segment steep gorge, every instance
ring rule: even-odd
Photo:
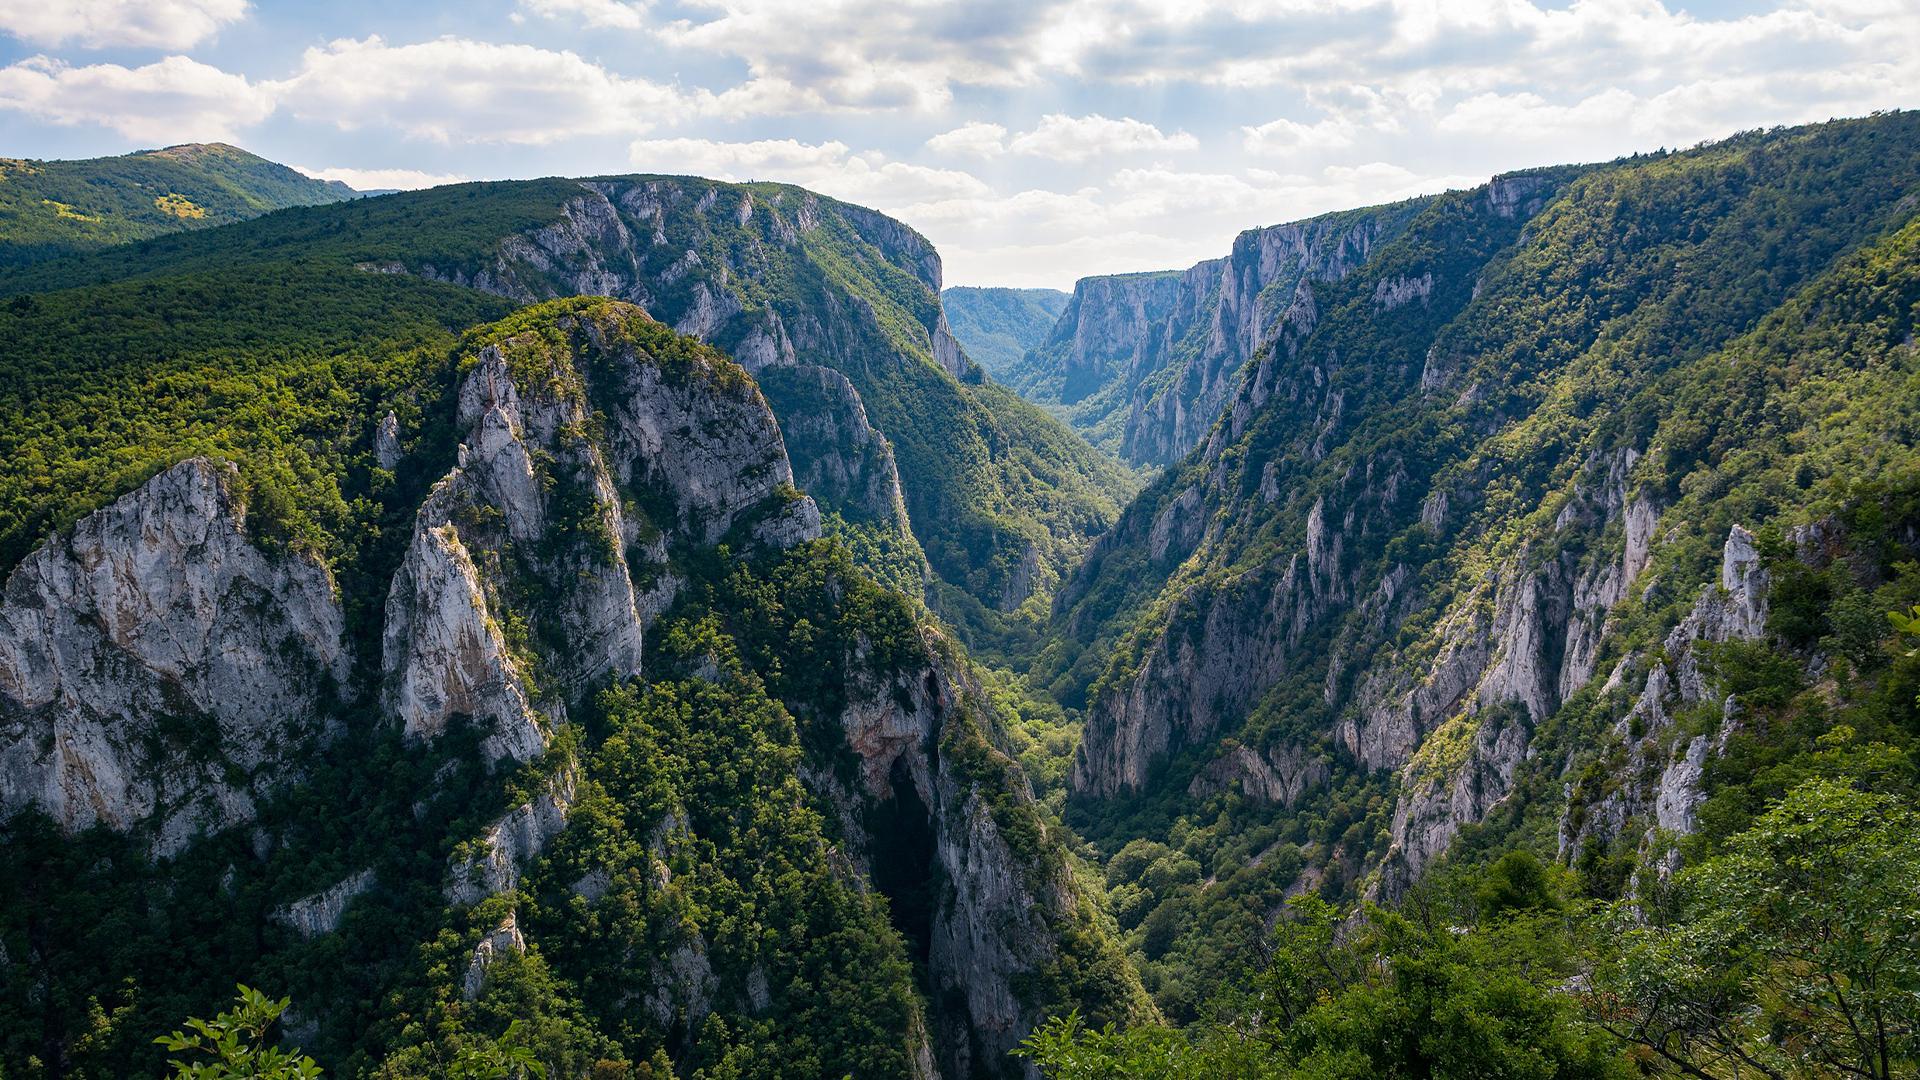
[[[1871,290],[1878,315],[1857,309],[1861,275],[1910,270],[1914,117],[1901,115],[1751,136],[1679,154],[1515,175],[1425,201],[1342,276],[1303,281],[1294,306],[1315,316],[1270,340],[1245,366],[1193,449],[1131,505],[1056,598],[1053,635],[1036,671],[1063,701],[1086,708],[1069,816],[1111,853],[1134,836],[1182,837],[1228,899],[1245,888],[1275,904],[1286,885],[1240,855],[1242,836],[1292,836],[1308,879],[1394,899],[1482,822],[1563,815],[1561,855],[1578,861],[1583,835],[1623,843],[1650,867],[1687,831],[1733,714],[1702,656],[1722,643],[1768,639],[1767,567],[1800,557],[1753,537],[1820,533],[1854,556],[1865,588],[1889,574],[1875,535],[1844,536],[1833,524],[1904,488],[1911,461],[1869,447],[1900,444],[1910,351],[1901,285]],[[1208,924],[1206,891],[1175,895],[1144,923],[1148,958],[1216,947],[1206,929],[1152,930]],[[1847,376],[1853,364],[1868,409],[1845,434],[1820,431],[1801,396]],[[1866,483],[1858,495],[1760,494],[1794,469],[1803,493]],[[1776,423],[1725,423],[1715,392]],[[1821,369],[1818,346],[1840,334],[1858,351]],[[1607,784],[1597,761],[1614,759],[1630,782]],[[1145,324],[1161,336],[1182,323],[1172,312]],[[1070,308],[1055,337],[1083,323]],[[1132,327],[1101,345],[1143,340]]]
[[[377,566],[330,567],[249,533],[246,494],[232,466],[194,457],[162,473],[27,558],[9,579],[0,645],[1,786],[22,871],[42,857],[21,831],[37,821],[87,841],[136,877],[144,854],[194,861],[237,846],[214,909],[264,903],[284,929],[222,962],[277,966],[368,944],[353,928],[398,919],[423,949],[469,949],[451,983],[424,976],[443,1034],[390,1035],[384,1054],[427,1055],[496,994],[525,994],[530,968],[587,985],[610,977],[636,989],[559,1003],[614,1056],[668,1049],[688,1063],[810,1047],[818,1068],[930,1077],[1017,1073],[1008,1050],[1048,1013],[1069,1004],[1144,1016],[1145,1006],[1012,762],[993,747],[999,722],[960,655],[899,598],[872,585],[823,534],[815,501],[797,490],[775,413],[743,368],[618,301],[575,300],[534,307],[470,335],[445,370],[451,393],[418,384],[404,405],[450,408],[449,427],[366,423],[364,460],[417,461],[428,487],[413,496],[412,526],[382,587]],[[918,838],[931,880],[906,939],[888,924],[869,848],[873,822]],[[310,1038],[337,1054],[367,1039],[323,964],[293,977]],[[341,850],[327,840],[368,817],[351,789],[392,784],[406,761],[426,782],[385,794],[415,801],[401,837],[359,834]],[[383,611],[372,655],[342,644],[353,611]],[[39,940],[30,903],[0,926],[9,942]],[[632,752],[642,740],[692,739],[661,758]],[[41,972],[51,958],[33,946],[12,970]],[[155,989],[206,976],[187,964]],[[711,716],[674,737],[686,707]]]

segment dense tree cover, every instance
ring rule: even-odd
[[[177,231],[230,223],[288,207],[331,203],[353,198],[355,193],[343,184],[315,179],[225,144],[190,144],[108,158],[53,161],[0,159],[0,267],[19,267],[74,251],[92,250]]]
[[[208,1020],[189,1018],[184,1029],[154,1039],[171,1053],[186,1055],[186,1059],[170,1059],[169,1065],[180,1080],[226,1080],[230,1078],[256,1078],[260,1080],[314,1080],[323,1074],[312,1058],[268,1044],[268,1029],[289,1009],[290,999],[271,1000],[258,990],[240,984],[235,1007]]]
[[[893,443],[914,535],[946,588],[937,591],[945,617],[987,640],[1030,631],[1044,613],[1044,603],[1008,625],[1001,594],[1035,549],[1046,586],[1117,511],[1134,484],[1128,473],[1036,407],[997,387],[955,378],[933,361],[931,336],[941,317],[938,296],[919,260],[925,242],[891,219],[782,184],[731,185],[689,177],[628,177],[456,185],[279,213],[236,226],[164,237],[107,254],[70,257],[0,277],[0,294],[203,273],[239,284],[282,263],[317,271],[394,271],[459,282],[487,281],[526,300],[571,292],[571,282],[546,278],[531,264],[501,276],[503,244],[560,219],[566,204],[582,195],[582,185],[659,185],[681,197],[663,200],[660,221],[630,208],[617,209],[632,236],[666,238],[609,256],[634,265],[637,293],[653,313],[670,322],[724,291],[741,313],[710,328],[713,345],[739,347],[769,314],[786,326],[819,328],[799,335],[799,361],[834,367],[854,382],[872,423]],[[699,255],[697,274],[675,265],[689,251]],[[811,205],[811,228],[793,227],[802,205]],[[709,195],[750,210],[716,209]]]
[[[1920,117],[1899,114],[1744,137],[1698,150],[1538,174],[1545,208],[1523,227],[1469,192],[1438,199],[1348,282],[1315,290],[1318,327],[1291,355],[1277,354],[1266,402],[1148,488],[1068,586],[1029,677],[1070,709],[1087,709],[1130,681],[1155,642],[1196,643],[1208,619],[1255,618],[1275,596],[1317,503],[1341,538],[1347,599],[1301,632],[1284,677],[1199,745],[1174,745],[1145,793],[1069,801],[1065,813],[1108,861],[1116,911],[1148,984],[1171,1017],[1194,1019],[1289,885],[1352,897],[1386,852],[1399,777],[1359,769],[1334,737],[1370,664],[1419,674],[1447,644],[1449,610],[1490,609],[1501,568],[1580,567],[1619,556],[1620,533],[1582,533],[1598,470],[1631,451],[1628,496],[1645,491],[1662,511],[1648,590],[1632,595],[1611,625],[1600,673],[1633,655],[1617,692],[1592,687],[1540,723],[1515,791],[1466,842],[1484,858],[1516,845],[1553,855],[1566,781],[1577,786],[1576,807],[1604,798],[1626,765],[1628,738],[1611,737],[1665,636],[1717,577],[1720,546],[1735,521],[1761,532],[1782,597],[1776,632],[1793,650],[1791,685],[1756,687],[1753,722],[1735,726],[1723,756],[1711,757],[1700,832],[1719,841],[1743,829],[1797,781],[1792,766],[1833,723],[1835,682],[1862,744],[1910,745],[1882,656],[1885,611],[1912,604],[1914,433],[1914,242],[1910,188]],[[1234,791],[1188,794],[1198,771],[1232,744],[1317,757],[1329,776],[1292,808],[1252,803]],[[1637,862],[1631,829],[1623,844],[1582,848],[1593,895],[1619,895]],[[1199,545],[1154,555],[1154,526],[1188,488],[1201,494]],[[1383,312],[1373,300],[1378,281],[1433,274],[1430,299]],[[1738,665],[1780,649],[1724,650],[1726,685],[1779,680],[1779,662],[1743,675]],[[1809,523],[1835,540],[1801,571],[1788,532]],[[1120,852],[1141,840],[1165,846],[1163,873],[1139,874]],[[1389,610],[1361,604],[1389,574],[1399,574]],[[1690,715],[1672,737],[1680,750],[1708,719]],[[1436,526],[1421,511],[1428,492],[1449,496]],[[1461,724],[1453,744],[1463,753],[1477,727]]]
[[[1920,223],[1910,222],[1916,120],[1903,114],[1542,176],[1551,199],[1530,223],[1500,217],[1471,194],[1436,198],[1364,275],[1318,294],[1323,319],[1293,373],[1323,396],[1276,394],[1217,458],[1195,457],[1153,485],[1062,599],[1050,636],[1033,633],[1044,599],[1009,618],[980,601],[1025,542],[1099,527],[1098,485],[1047,417],[995,387],[958,381],[918,355],[931,292],[833,226],[805,264],[753,280],[751,303],[815,306],[829,281],[870,303],[882,337],[839,356],[876,415],[973,418],[950,447],[921,444],[937,529],[920,535],[944,611],[1008,670],[980,675],[934,750],[976,793],[1028,872],[1110,900],[1109,912],[1050,927],[1059,956],[1019,990],[1059,1019],[1029,1045],[1049,1076],[1909,1076],[1916,1066],[1915,753],[1920,733],[1920,567]],[[219,1007],[236,977],[293,997],[282,1023],[336,1075],[703,1077],[901,1074],[917,1031],[941,1022],[925,981],[926,883],[906,858],[862,883],[847,865],[845,821],[813,783],[852,769],[838,717],[855,669],[891,674],[959,649],[860,567],[912,588],[916,554],[860,522],[829,516],[830,539],[775,557],[675,551],[690,586],[648,637],[647,676],[584,701],[542,762],[490,776],[463,729],[427,748],[405,745],[357,689],[302,783],[261,805],[261,821],[155,865],[139,840],[97,831],[69,839],[29,813],[0,825],[0,1065],[10,1076],[159,1076],[167,1066],[151,1035]],[[174,459],[205,452],[240,463],[255,533],[328,560],[365,643],[413,506],[453,458],[446,393],[481,341],[543,341],[541,319],[593,302],[563,302],[461,338],[508,302],[355,262],[428,257],[449,277],[484,266],[503,237],[549,219],[567,184],[537,181],[298,211],[44,268],[63,289],[0,300],[0,452],[23,466],[0,477],[0,565]],[[1479,603],[1497,567],[1614,558],[1617,537],[1559,529],[1601,463],[1632,451],[1632,488],[1662,510],[1648,583],[1616,608],[1600,665],[1619,685],[1585,687],[1536,723],[1490,709],[1460,723],[1527,722],[1533,747],[1505,798],[1393,909],[1356,904],[1388,844],[1397,777],[1356,767],[1333,738],[1359,665],[1379,653],[1417,667],[1441,648],[1448,605]],[[1140,797],[1068,800],[1063,781],[1084,708],[1129,675],[1156,634],[1199,632],[1191,598],[1269,579],[1302,544],[1309,506],[1359,507],[1363,491],[1381,505],[1344,552],[1366,583],[1397,567],[1410,603],[1370,638],[1327,620],[1300,637],[1301,663],[1221,734],[1256,751],[1292,746],[1326,773],[1289,807],[1192,783],[1225,743],[1178,746]],[[1683,710],[1649,751],[1627,714],[1673,627],[1698,600],[1733,522],[1754,528],[1772,586],[1765,638],[1700,647],[1708,704]],[[573,822],[511,894],[449,907],[446,868],[480,829],[564,770],[579,793]],[[1712,740],[1694,834],[1675,840],[1637,818],[1600,831],[1595,808],[1702,737]],[[272,912],[369,867],[378,880],[334,933],[303,941]],[[1190,485],[1204,489],[1209,542],[1157,558],[1145,542],[1162,510]],[[396,476],[372,467],[368,426],[392,407],[412,451]],[[1431,302],[1377,311],[1377,281],[1431,271]],[[642,322],[648,348],[691,370],[717,355]],[[511,920],[528,944],[474,970],[475,947]],[[1439,526],[1420,519],[1418,492],[1454,495]],[[926,838],[875,833],[881,856],[910,855]],[[1062,852],[1067,824],[1084,833],[1088,874]],[[794,189],[735,188],[773,208]],[[1135,969],[1172,1027],[1151,1023]],[[1391,474],[1397,497],[1363,486]]]
[[[447,356],[462,328],[507,311],[505,301],[413,279],[277,264],[244,274],[198,273],[26,296],[0,304],[0,452],[10,464],[0,476],[0,569],[8,570],[44,537],[185,457],[206,453],[236,461],[249,490],[250,521],[256,532],[338,561],[365,541],[375,487],[393,479],[371,475],[371,429],[389,407],[400,414],[408,432],[420,431],[435,416],[448,373]]]
[[[1164,1027],[1095,1028],[1069,1015],[1036,1032],[1024,1048],[1050,1080],[1188,1077],[1619,1077],[1661,1075],[1725,1078],[1897,1077],[1920,1067],[1920,858],[1910,842],[1920,819],[1909,798],[1864,791],[1846,782],[1813,779],[1796,788],[1712,858],[1683,870],[1658,894],[1606,905],[1580,900],[1574,875],[1519,849],[1468,872],[1438,875],[1393,912],[1370,906],[1347,917],[1312,893],[1290,901],[1252,970],[1212,999],[1206,1017],[1183,1032]]]
[[[970,358],[999,381],[1028,351],[1044,341],[1070,298],[1070,294],[1051,289],[982,288],[959,286],[942,290],[941,300],[952,331]]]
[[[345,686],[335,742],[308,748],[299,782],[260,802],[258,825],[209,838],[157,864],[142,837],[96,829],[71,839],[31,812],[0,823],[0,946],[0,1068],[16,1076],[159,1076],[164,1061],[151,1036],[184,1015],[208,1016],[234,979],[279,988],[298,1002],[282,1023],[336,1075],[775,1076],[906,1076],[917,1048],[954,1005],[927,996],[922,883],[888,880],[876,891],[849,862],[840,809],[801,776],[853,775],[840,718],[850,681],[944,662],[966,669],[954,645],[928,633],[919,603],[876,584],[830,539],[781,555],[740,547],[670,549],[674,569],[688,578],[676,608],[647,634],[646,678],[582,703],[540,762],[489,774],[476,750],[481,733],[460,727],[426,745],[409,744],[377,711],[377,685]],[[181,455],[207,452],[239,461],[259,542],[300,546],[330,562],[362,650],[379,648],[378,615],[415,507],[454,460],[451,392],[482,346],[503,344],[517,379],[549,380],[590,321],[599,337],[643,350],[666,374],[755,394],[750,376],[713,348],[674,334],[626,306],[586,298],[539,305],[461,335],[460,326],[507,306],[482,294],[400,276],[281,264],[253,268],[259,310],[239,304],[236,279],[213,272],[159,276],[16,298],[5,311],[21,338],[48,344],[13,353],[12,444],[23,459],[61,464],[17,474],[15,551]],[[950,719],[939,750],[1030,869],[1052,888],[1065,858],[997,739],[996,698],[978,697]],[[576,787],[569,827],[515,893],[466,908],[447,903],[447,869],[503,811],[546,789],[564,771]],[[1151,1010],[1089,901],[1055,934],[1055,960],[1019,990],[1037,1008],[1081,1007],[1122,1021]],[[504,558],[500,618],[532,671],[542,648],[543,587]],[[335,932],[304,940],[276,911],[365,871],[374,883]],[[371,462],[370,426],[389,407],[402,416],[409,454],[395,475]],[[474,948],[511,916],[529,946],[487,965],[482,990],[469,996]],[[570,478],[549,464],[555,530],[567,532]],[[63,319],[85,332],[57,336]]]

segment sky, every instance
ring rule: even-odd
[[[1225,253],[1242,229],[1478,183],[1504,170],[1685,146],[1748,129],[1920,106],[1920,0],[1697,0],[970,0],[329,0],[0,0],[0,157],[85,158],[191,141],[223,141],[357,188],[412,187],[463,180],[649,172],[788,181],[891,213],[924,232],[944,255],[947,284],[1067,287],[1083,275],[1183,267]]]

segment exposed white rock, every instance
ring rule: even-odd
[[[390,471],[394,469],[404,457],[404,451],[401,445],[398,417],[394,411],[389,410],[378,423],[374,436],[374,450],[376,461],[380,468]]]
[[[478,842],[479,850],[464,861],[455,861],[445,893],[451,904],[474,904],[487,897],[504,893],[516,887],[523,871],[543,852],[547,844],[564,829],[575,795],[575,773],[571,766],[560,769],[539,796],[515,809],[485,830]]]
[[[368,868],[351,875],[320,892],[306,897],[274,910],[270,916],[273,920],[289,927],[307,939],[334,932],[351,902],[372,889],[377,881],[374,870]]]
[[[511,657],[500,624],[491,616],[477,567],[451,523],[417,529],[389,595],[383,640],[389,705],[411,740],[430,740],[441,734],[455,715],[471,716],[487,733],[483,742],[489,759],[531,760],[544,749],[544,723],[529,701],[522,676]]]
[[[645,993],[644,1004],[654,1021],[664,1030],[693,1028],[711,1012],[712,996],[718,985],[703,943],[697,938],[679,945],[654,967],[651,983]],[[677,1015],[683,1012],[684,1024],[676,1024]]]
[[[1544,207],[1550,184],[1546,177],[1535,175],[1507,175],[1493,178],[1486,188],[1486,204],[1493,213],[1503,218],[1530,217]]]
[[[786,404],[780,428],[794,471],[794,485],[839,512],[850,521],[882,526],[910,543],[912,536],[893,450],[882,434],[871,426],[863,402],[849,379],[837,371],[820,365],[799,365],[782,376],[796,385],[793,401]]]
[[[1265,803],[1290,806],[1311,789],[1325,783],[1329,775],[1328,763],[1292,745],[1281,747],[1277,752],[1259,753],[1245,746],[1235,745],[1196,774],[1188,789],[1190,796],[1203,797],[1236,786],[1250,798]]]
[[[1155,516],[1149,536],[1148,546],[1151,556],[1156,562],[1166,560],[1169,550],[1175,550],[1183,559],[1198,541],[1205,522],[1201,513],[1202,497],[1199,485],[1195,484],[1184,489]]]
[[[1431,272],[1426,272],[1417,278],[1402,276],[1380,279],[1376,284],[1373,299],[1374,304],[1385,312],[1415,301],[1426,302],[1431,295],[1434,286]]]
[[[676,529],[693,543],[707,547],[720,540],[739,519],[772,503],[779,489],[793,486],[793,475],[779,427],[768,404],[750,380],[732,377],[713,361],[692,360],[692,371],[669,371],[631,351],[621,352],[616,342],[599,346],[619,359],[603,371],[609,462],[621,486],[669,492],[679,520],[655,524]],[[771,529],[769,536],[775,543],[818,536],[818,510],[805,498],[781,503],[781,512],[796,515],[791,527]],[[598,333],[590,323],[585,332]]]
[[[486,986],[488,969],[502,956],[524,954],[527,943],[517,924],[517,914],[510,912],[497,927],[484,936],[474,949],[462,981],[463,1000],[472,1001],[478,998]]]
[[[325,736],[331,690],[349,674],[342,613],[327,570],[307,555],[263,551],[249,539],[233,466],[192,458],[170,468],[29,555],[9,577],[0,606],[0,806],[8,812],[34,805],[70,831],[98,824],[121,830],[154,818],[156,851],[171,854],[200,833],[249,821],[258,791],[296,776],[302,740]],[[180,746],[159,733],[168,718],[207,725],[211,733],[199,750]]]
[[[861,648],[849,660],[849,704],[840,721],[859,763],[857,786],[848,791],[833,774],[807,776],[809,784],[824,793],[852,842],[850,861],[855,871],[866,870],[865,809],[882,804],[893,814],[919,803],[932,833],[934,871],[943,883],[933,914],[927,963],[936,1007],[932,1053],[942,1068],[926,1075],[973,1076],[976,1064],[1001,1061],[1040,1019],[1023,1000],[1022,981],[1054,960],[1055,938],[1048,925],[1076,917],[1080,899],[1057,868],[1024,865],[1009,847],[988,798],[1031,800],[1031,794],[985,791],[946,754],[933,754],[936,742],[956,726],[975,723],[966,703],[982,692],[938,658],[927,667],[886,674],[874,671],[867,653]],[[938,657],[938,638],[928,637],[930,651]],[[911,785],[910,797],[896,785]]]
[[[1692,834],[1696,825],[1698,808],[1705,798],[1703,784],[1705,761],[1710,749],[1710,740],[1703,735],[1689,741],[1684,755],[1669,764],[1662,773],[1655,802],[1655,824],[1659,828],[1678,835]]]

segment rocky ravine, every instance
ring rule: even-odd
[[[1071,781],[1080,798],[1121,796],[1155,783],[1162,765],[1186,753],[1196,796],[1233,782],[1257,798],[1286,803],[1316,781],[1314,750],[1394,779],[1389,851],[1368,887],[1391,898],[1432,864],[1459,831],[1505,801],[1535,745],[1536,728],[1592,683],[1644,696],[1624,734],[1635,769],[1655,779],[1591,795],[1596,805],[1568,819],[1563,849],[1651,822],[1670,834],[1691,829],[1700,775],[1718,740],[1669,746],[1672,709],[1708,698],[1694,643],[1758,637],[1765,621],[1766,580],[1744,527],[1721,533],[1725,559],[1711,581],[1671,568],[1661,592],[1707,590],[1680,625],[1636,628],[1667,637],[1662,664],[1619,662],[1618,612],[1635,602],[1672,539],[1700,526],[1698,506],[1669,521],[1676,482],[1648,435],[1590,428],[1516,390],[1505,350],[1534,324],[1526,313],[1558,287],[1530,246],[1580,243],[1552,232],[1590,228],[1583,207],[1550,214],[1554,200],[1586,197],[1576,171],[1505,176],[1478,190],[1448,195],[1342,282],[1310,289],[1320,328],[1303,344],[1283,337],[1248,363],[1232,399],[1194,453],[1126,514],[1058,599],[1056,625],[1085,640],[1101,612],[1131,601],[1149,616],[1119,629],[1119,655],[1095,686]],[[1674,361],[1630,354],[1637,343],[1522,341],[1527,364],[1566,364],[1527,377],[1598,386],[1586,349],[1625,369]],[[1273,745],[1222,745],[1278,686],[1313,731],[1272,724]],[[1746,324],[1730,321],[1688,347],[1708,356]],[[1607,393],[1634,394],[1646,384],[1625,378]],[[1736,250],[1745,235],[1730,227],[1721,243]],[[1459,441],[1437,450],[1422,431]],[[1317,701],[1301,705],[1303,686],[1318,687]],[[1499,503],[1517,485],[1526,497]]]
[[[818,538],[821,518],[811,499],[796,492],[778,423],[754,383],[720,354],[680,341],[626,304],[572,300],[517,319],[477,347],[457,392],[458,459],[421,502],[405,554],[386,594],[377,669],[357,670],[343,641],[342,601],[326,569],[307,555],[262,549],[246,532],[245,504],[232,466],[196,458],[168,470],[32,555],[11,575],[0,612],[0,792],[7,812],[42,811],[70,832],[98,825],[149,836],[155,854],[176,854],[205,834],[249,822],[258,796],[299,781],[302,749],[338,734],[350,701],[362,694],[415,746],[434,742],[457,721],[477,724],[484,758],[501,769],[538,759],[589,691],[641,674],[646,630],[683,584],[673,557],[720,543],[785,548]],[[1008,1068],[1007,1052],[1041,1019],[1029,982],[1058,965],[1062,929],[1093,916],[1056,851],[1015,850],[1004,828],[1033,829],[1031,797],[1014,764],[986,747],[992,721],[950,647],[929,636],[921,668],[885,676],[857,656],[842,725],[861,778],[850,786],[826,768],[809,778],[852,825],[854,873],[867,876],[867,822],[920,837],[928,870],[940,880],[924,960],[935,1005],[923,1055],[931,1075],[972,1076]],[[446,901],[465,906],[509,890],[564,828],[576,796],[577,765],[560,761],[533,797],[484,828],[446,873]],[[379,884],[364,868],[270,916],[308,938],[332,932],[355,900]],[[698,1003],[701,979],[674,975],[705,952],[698,940],[660,961],[663,1002]],[[476,993],[495,954],[527,945],[512,919],[482,941],[465,984]],[[408,452],[406,432],[378,429],[383,455]]]
[[[1083,278],[1048,338],[1007,374],[1005,381],[1032,399],[1060,409],[1077,429],[1134,464],[1165,464],[1178,460],[1199,443],[1236,390],[1245,362],[1282,337],[1304,338],[1316,323],[1313,284],[1340,281],[1395,235],[1426,203],[1423,199],[1371,209],[1345,212],[1243,232],[1228,256],[1199,263],[1185,271]]]

